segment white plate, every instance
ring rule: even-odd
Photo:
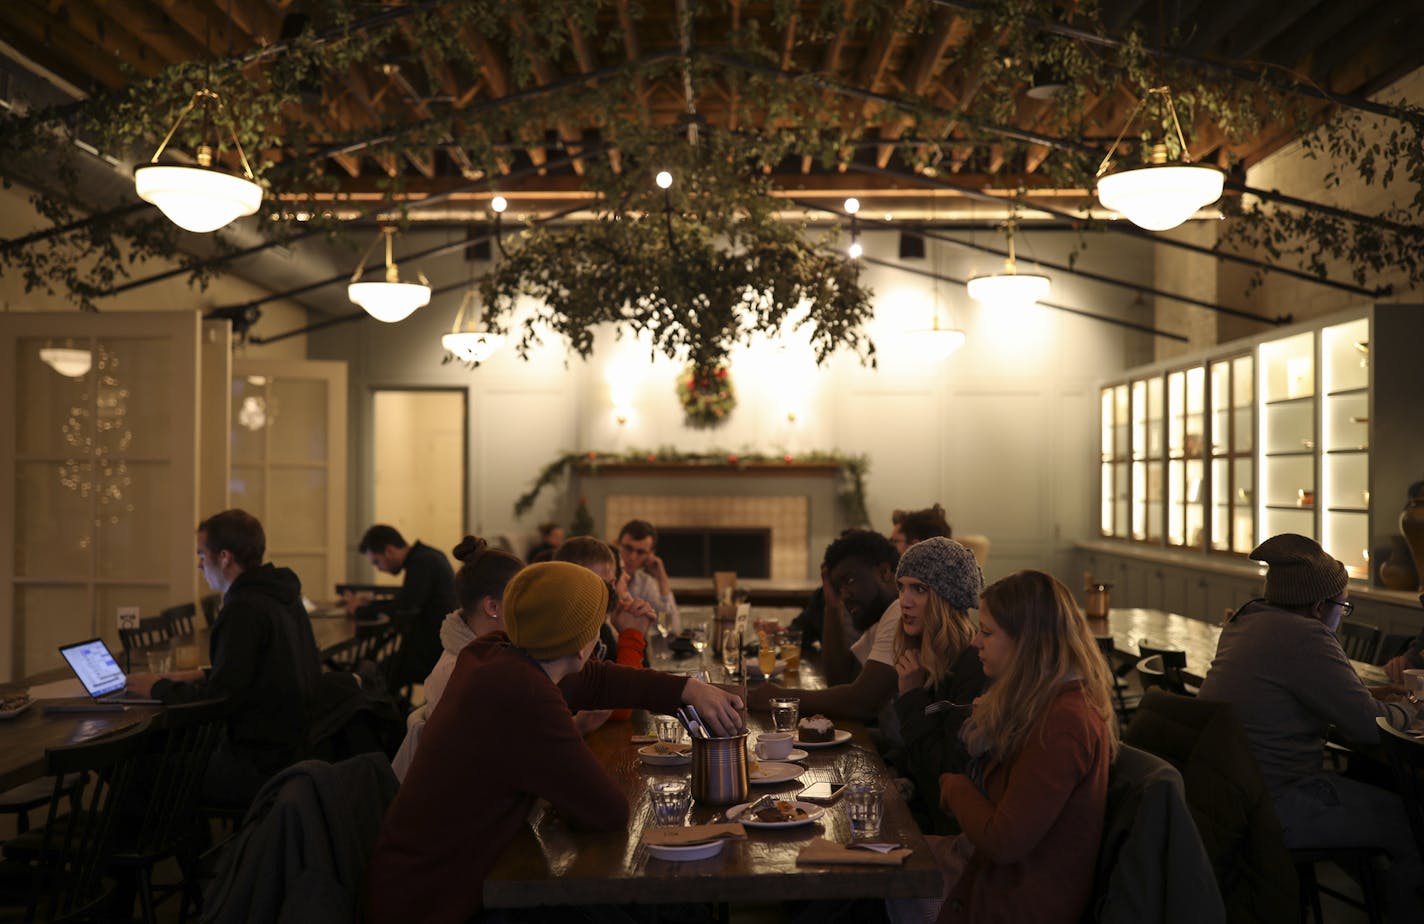
[[[35,699],[28,699],[22,704],[15,708],[11,709],[0,710],[0,719],[7,719],[17,717],[22,714],[34,705]]]
[[[677,766],[691,763],[691,755],[690,750],[683,754],[666,754],[655,750],[656,745],[649,745],[638,749],[637,753],[645,763],[656,766]]]
[[[690,845],[660,845],[646,844],[647,849],[653,857],[664,860],[678,862],[699,860],[714,856],[721,851],[726,842],[726,838],[718,838],[708,842]]]
[[[805,825],[817,821],[824,813],[826,808],[809,802],[795,800],[794,805],[808,813],[806,817],[790,821],[774,822],[759,821],[752,817],[743,818],[738,816],[752,803],[742,803],[728,809],[726,813],[727,820],[739,822],[747,827],[768,828],[784,828]]]
[[[757,760],[766,760],[769,762],[799,762],[806,759],[809,755],[807,751],[793,747],[784,758],[762,758],[754,753],[754,749],[751,749],[750,757],[756,757]]]
[[[824,748],[836,746],[844,744],[850,740],[852,736],[848,730],[842,729],[836,729],[833,740],[827,741],[807,741],[800,738],[798,733],[797,743],[800,747],[812,749]]]
[[[773,785],[783,783],[796,778],[806,771],[798,764],[764,761],[758,763],[756,774],[749,774],[749,782],[753,785]]]

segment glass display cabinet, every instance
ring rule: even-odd
[[[1399,513],[1411,485],[1424,479],[1424,426],[1420,425],[1424,388],[1424,307],[1408,305],[1374,305],[1269,333],[1207,353],[1196,364],[1164,363],[1127,372],[1123,380],[1102,386],[1101,535],[1171,548],[1245,556],[1264,538],[1286,532],[1310,536],[1344,564],[1352,578],[1379,582],[1377,567],[1386,554],[1397,553]]]
[[[1176,547],[1202,548],[1204,544],[1205,510],[1205,365],[1199,365],[1169,373],[1167,377],[1168,425],[1168,493],[1167,543]]]
[[[1211,526],[1210,547],[1212,551],[1246,555],[1253,549],[1255,540],[1254,467],[1255,404],[1254,358],[1250,353],[1216,360],[1208,364],[1210,415],[1210,440]]]

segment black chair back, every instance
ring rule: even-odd
[[[200,603],[205,624],[209,629],[215,623],[222,604],[222,595],[214,593],[202,597]]]
[[[225,700],[207,700],[186,704],[169,706],[158,720],[146,750],[152,770],[150,797],[141,824],[128,852],[163,855],[171,853],[179,840],[188,833],[197,808],[202,780],[213,752],[224,735],[229,710]]]
[[[1383,717],[1377,717],[1376,721],[1381,731],[1381,739],[1395,773],[1400,793],[1417,847],[1424,856],[1424,741],[1393,728]]]
[[[1195,692],[1189,688],[1185,675],[1187,664],[1186,652],[1182,650],[1166,649],[1152,646],[1146,639],[1139,641],[1139,650],[1141,659],[1159,658],[1160,669],[1164,676],[1164,682],[1153,685],[1162,687],[1172,692],[1184,695],[1191,695]]]
[[[1337,635],[1342,647],[1349,658],[1356,661],[1368,662],[1372,661],[1379,646],[1381,632],[1378,627],[1361,623],[1341,622]]]
[[[140,618],[137,628],[130,629],[119,629],[118,634],[125,658],[125,670],[132,670],[132,652],[155,648],[169,641],[174,635],[169,619],[164,615]]]
[[[1408,634],[1386,634],[1382,638],[1376,651],[1370,661],[1376,665],[1382,665],[1405,652],[1416,636]]]
[[[112,856],[120,806],[130,797],[135,771],[146,746],[148,728],[140,727],[79,744],[47,750],[48,773],[57,779],[50,802],[31,900],[31,919],[49,921],[89,915],[104,918],[98,911],[110,892],[103,878]],[[80,797],[80,809],[65,816],[65,809],[71,805],[72,791],[61,782],[68,776],[88,772],[92,781]]]
[[[196,618],[197,608],[194,603],[190,602],[166,608],[160,615],[164,619],[168,621],[171,636],[184,635],[193,635],[196,629]]]

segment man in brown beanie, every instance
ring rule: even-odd
[[[368,873],[372,918],[377,922],[466,922],[480,911],[484,878],[525,823],[537,798],[546,799],[574,827],[603,831],[623,830],[628,824],[629,807],[622,789],[598,762],[571,720],[572,710],[629,707],[672,713],[682,703],[692,703],[717,736],[735,733],[740,723],[738,698],[698,680],[591,659],[610,601],[610,587],[589,569],[564,562],[546,562],[525,567],[506,586],[502,606],[507,631],[480,636],[461,652],[442,698],[428,720],[416,756],[386,817]]]
[[[1200,690],[1200,698],[1230,702],[1271,792],[1287,848],[1366,846],[1384,848],[1390,856],[1388,921],[1420,921],[1419,888],[1424,879],[1403,806],[1397,795],[1323,770],[1324,738],[1331,725],[1349,741],[1378,744],[1377,715],[1399,729],[1409,726],[1419,708],[1412,695],[1398,702],[1379,702],[1363,685],[1335,636],[1341,619],[1350,612],[1346,568],[1308,537],[1284,533],[1262,543],[1249,557],[1268,565],[1263,597],[1241,606],[1223,629],[1216,654]]]

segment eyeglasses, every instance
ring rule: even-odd
[[[620,596],[616,587],[613,583],[604,581],[607,594],[606,615],[611,614],[616,610],[620,602]]]
[[[601,661],[605,659],[607,652],[607,645],[601,638],[596,640],[595,646],[590,656],[590,660],[595,661]]]
[[[1355,608],[1353,602],[1336,600],[1332,599],[1330,602],[1341,608],[1342,618],[1347,617],[1352,613]]]

